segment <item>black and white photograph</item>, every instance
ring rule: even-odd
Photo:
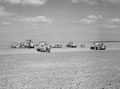
[[[120,0],[0,0],[0,89],[120,89]]]

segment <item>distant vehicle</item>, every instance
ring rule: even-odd
[[[32,40],[30,39],[28,39],[27,41],[26,39],[26,43],[24,45],[25,48],[34,48],[35,46]]]
[[[60,44],[56,44],[51,47],[53,48],[60,48],[64,47]]]
[[[24,42],[20,42],[19,44],[19,48],[24,48],[25,47]]]
[[[44,42],[39,42],[39,44],[37,44],[37,51],[40,52],[50,52],[51,51],[51,47],[48,43]]]
[[[40,52],[50,52],[51,50],[51,48],[47,46],[41,47],[43,46],[41,46],[37,48],[37,51]]]
[[[76,45],[73,41],[71,41],[65,46],[71,48],[76,48],[77,47],[77,43]]]
[[[12,43],[10,47],[13,48],[19,48],[20,47],[19,43],[15,42],[13,43]]]
[[[105,50],[106,48],[105,44],[104,46],[102,42],[94,42],[94,44],[89,48],[92,50]]]
[[[32,40],[31,39],[27,40],[26,40],[25,44],[24,42],[16,43],[18,42],[12,42],[11,47],[12,48],[34,48],[35,46]]]
[[[80,46],[81,48],[85,48],[85,44],[81,44]]]
[[[48,43],[44,41],[39,41],[36,45],[36,46],[47,45]]]

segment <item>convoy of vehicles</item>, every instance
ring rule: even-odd
[[[27,42],[22,42],[18,43],[16,42],[12,42],[11,47],[12,48],[34,48],[35,46],[35,45],[31,39],[27,40],[25,41]]]
[[[64,46],[60,44],[56,44],[52,46],[47,43],[48,42],[40,41],[39,43],[35,44],[34,43],[31,39],[27,40],[25,41],[27,42],[16,43],[18,42],[11,43],[13,44],[9,47],[14,48],[30,48],[28,49],[33,48],[37,48],[35,49],[39,52],[51,52],[51,48],[61,48]],[[102,42],[94,42],[92,46],[90,46],[90,49],[93,50],[106,50],[106,46],[102,44],[104,43]],[[71,41],[67,43],[66,46],[68,48],[77,48],[77,44],[76,44],[72,41]],[[81,44],[80,46],[81,48],[85,48],[85,44]]]

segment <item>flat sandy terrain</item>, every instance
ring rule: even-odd
[[[13,54],[40,54],[40,52],[38,52],[37,53],[36,48],[32,49],[25,49],[27,48],[20,49],[12,48],[14,49],[8,48],[10,49],[5,48],[7,49],[0,49],[0,55],[4,55]],[[86,51],[92,51],[88,48],[52,48],[51,51],[53,53],[66,52],[73,52]]]
[[[87,49],[80,51],[72,49],[73,50],[69,49],[66,51],[62,50],[60,51],[54,50],[53,49],[51,53],[40,53],[33,50],[35,49],[29,50],[30,49],[25,50],[25,49],[16,50],[12,49],[14,50],[2,51],[0,53],[0,89],[120,89],[120,52],[119,50],[115,51],[116,50],[98,51],[90,51]],[[8,52],[8,54],[6,53],[4,52]]]

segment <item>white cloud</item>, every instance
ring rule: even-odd
[[[82,19],[78,21],[75,22],[77,22],[88,25],[93,26],[95,26],[99,28],[112,29],[116,29],[120,28],[120,18],[105,18],[101,15],[88,15],[87,17]]]
[[[103,25],[98,25],[96,26],[108,29],[113,29],[120,28],[120,26],[119,25],[109,24],[101,24]]]
[[[12,22],[5,21],[0,23],[3,23],[1,24],[7,25],[12,24]]]
[[[9,19],[10,18],[12,18],[10,17],[17,15],[14,13],[6,11],[6,8],[2,6],[0,6],[0,24],[5,24],[3,25],[12,24],[11,20],[10,22]],[[6,22],[6,20],[7,20],[7,21]]]
[[[6,9],[2,6],[0,6],[0,17],[6,16],[10,16],[14,13],[10,13],[4,10]]]
[[[19,14],[6,11],[6,9],[2,6],[0,6],[0,18],[3,18],[1,19],[0,19],[0,23],[3,24],[12,24],[12,21],[15,21],[25,23],[31,23],[35,25],[39,23],[47,23],[52,24],[53,23],[53,19],[48,18],[45,16],[30,16],[28,17],[19,15]],[[7,20],[7,21],[6,22],[6,20]]]
[[[26,4],[30,4],[33,5],[31,4],[37,5],[41,5],[45,3],[47,1],[45,0],[23,0],[23,2],[21,3]]]
[[[97,21],[89,19],[83,18],[85,19],[80,20],[80,23],[88,24],[92,24],[96,22]]]
[[[1,0],[3,2],[8,2],[12,4],[18,4],[27,5],[25,4],[30,5],[41,5],[45,4],[47,0],[3,0],[5,1]]]
[[[84,2],[89,4],[92,5],[96,4],[96,0],[72,0],[73,4],[74,3]]]
[[[72,0],[73,3],[78,3],[80,1],[78,0]]]
[[[116,4],[116,5],[120,3],[120,0],[72,0],[73,3],[84,2],[91,5],[104,4],[102,5],[107,4]]]
[[[53,19],[48,18],[45,16],[39,16],[29,17],[25,17],[19,16],[21,17],[13,18],[11,20],[20,22],[25,23],[30,23],[34,25],[37,25],[39,23],[47,23],[52,24],[53,23]]]
[[[0,10],[5,10],[5,7],[1,6],[0,5]]]
[[[37,17],[32,17],[24,18],[23,21],[28,22],[33,22],[37,23],[42,22],[48,23],[52,23],[52,19],[50,19],[44,16],[35,16]]]
[[[113,4],[117,4],[120,3],[120,0],[102,0],[102,1],[106,2],[105,1]]]
[[[93,24],[98,20],[103,18],[102,15],[97,15],[99,16],[93,15],[88,15],[87,17],[80,20],[80,23],[89,24]]]
[[[3,0],[5,1],[1,0],[4,2],[8,2],[13,4],[17,4],[21,3],[21,0]]]
[[[86,18],[93,19],[98,19],[98,17],[94,15],[90,15]]]
[[[114,23],[114,22],[119,23],[120,23],[120,18],[114,18],[109,20]]]
[[[89,19],[101,19],[102,17],[102,15],[94,16],[96,15],[90,15],[86,17]]]

